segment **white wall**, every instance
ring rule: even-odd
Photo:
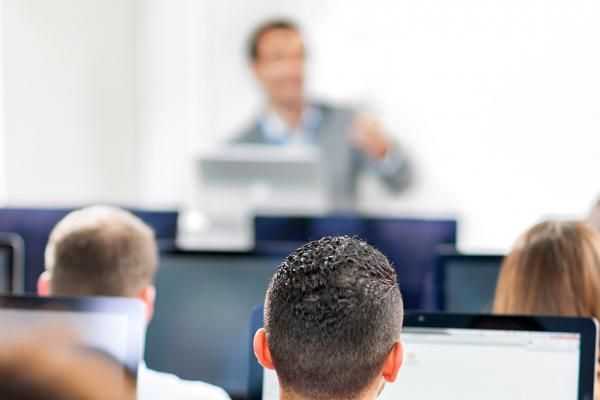
[[[290,16],[302,24],[309,47],[309,92],[316,98],[363,105],[379,116],[390,133],[398,137],[411,154],[418,173],[417,184],[405,195],[392,199],[372,180],[364,182],[363,208],[372,212],[425,215],[455,215],[461,219],[461,243],[468,248],[506,249],[523,229],[545,215],[581,217],[599,192],[600,159],[597,155],[600,139],[600,52],[596,51],[600,28],[600,3],[593,0],[418,0],[302,0],[3,0],[2,30],[7,187],[8,199],[14,203],[56,203],[106,200],[154,205],[184,205],[194,198],[193,154],[207,144],[225,140],[247,123],[262,104],[260,92],[247,68],[243,50],[248,33],[259,22],[271,16]]]
[[[3,0],[2,37],[5,127],[7,201],[11,204],[75,204],[99,201],[134,203],[138,198],[139,172],[139,147],[135,73],[137,58],[135,49],[137,12],[135,0]]]
[[[211,93],[207,70],[210,63],[205,62],[209,54],[208,35],[210,2],[185,0],[144,0],[139,5],[139,30],[138,97],[139,101],[142,157],[141,198],[143,204],[149,206],[173,207],[185,206],[193,199],[195,186],[192,161],[196,150],[200,146],[201,132],[207,131],[206,121],[210,113],[199,111],[212,109],[207,96]]]
[[[395,198],[385,197],[379,186],[367,180],[363,202],[365,210],[402,214],[433,215],[456,215],[461,219],[460,242],[465,248],[506,249],[525,228],[543,216],[581,217],[599,192],[600,158],[596,155],[600,140],[600,52],[595,51],[600,31],[600,3],[594,1],[542,0],[373,1],[353,0],[258,1],[216,0],[204,2],[210,25],[207,33],[210,45],[203,58],[202,95],[208,97],[209,107],[196,110],[204,123],[197,137],[223,141],[246,123],[260,104],[260,94],[244,63],[243,48],[248,32],[258,21],[271,16],[291,16],[303,25],[310,48],[310,91],[315,97],[368,105],[412,154],[418,173],[418,183],[405,195]]]

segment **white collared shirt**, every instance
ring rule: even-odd
[[[267,142],[274,145],[290,147],[312,147],[317,145],[317,136],[322,123],[323,115],[322,110],[313,105],[304,105],[302,111],[299,123],[296,127],[289,127],[284,119],[273,109],[269,109],[260,120],[260,126],[264,137]],[[398,173],[405,165],[406,159],[400,154],[397,144],[391,144],[388,153],[380,160],[374,160],[368,159],[367,163],[377,174],[383,177],[392,176]]]
[[[172,374],[155,371],[147,368],[146,364],[143,361],[139,366],[137,384],[137,392],[139,400],[162,400],[166,399],[173,400],[230,400],[230,398],[224,390],[216,386],[199,381],[191,381],[183,380]]]
[[[316,145],[316,138],[322,119],[322,113],[319,108],[306,104],[303,108],[298,125],[290,128],[287,124],[275,110],[269,109],[261,119],[260,122],[262,132],[268,143],[280,145],[311,146]]]

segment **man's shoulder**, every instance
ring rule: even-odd
[[[349,131],[351,128],[355,115],[355,111],[351,106],[335,105],[327,103],[316,103],[311,105],[321,112],[320,133],[323,141],[338,145],[340,140],[345,141]]]
[[[333,104],[329,102],[319,101],[309,101],[307,105],[319,111],[323,120],[326,124],[335,124],[333,125],[344,124],[351,120],[356,111],[352,106],[337,104]],[[231,143],[242,144],[262,144],[267,143],[260,124],[260,118],[256,118],[230,140]]]
[[[258,144],[266,142],[263,136],[259,122],[257,119],[243,129],[237,134],[233,138],[231,141],[232,143],[245,144]]]
[[[355,111],[353,107],[349,105],[335,104],[328,102],[313,102],[309,104],[315,108],[319,110],[326,117],[334,117],[345,116],[349,117],[353,115]]]
[[[191,381],[183,380],[172,374],[152,370],[146,367],[140,367],[138,378],[138,399],[143,400],[163,399],[166,398],[177,400],[191,399],[194,398],[212,400],[231,400],[224,390],[216,386],[200,381]]]

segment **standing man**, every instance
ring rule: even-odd
[[[400,150],[399,146],[383,133],[377,123],[360,117],[352,110],[311,102],[304,98],[304,68],[305,52],[304,43],[298,29],[294,24],[284,21],[271,21],[257,28],[250,40],[249,55],[253,71],[265,92],[267,104],[265,112],[255,121],[251,127],[235,139],[234,143],[257,144],[316,146],[320,151],[330,198],[337,208],[350,209],[354,206],[359,173],[363,169],[371,170],[384,181],[389,188],[399,192],[409,184],[409,170],[405,155]]]

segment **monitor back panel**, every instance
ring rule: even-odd
[[[453,220],[434,220],[343,216],[308,217],[302,216],[294,217],[260,216],[255,219],[255,229],[256,247],[260,250],[289,252],[306,242],[326,236],[348,235],[357,237],[365,240],[385,254],[395,267],[407,309],[436,309],[437,305],[435,282],[435,274],[438,248],[442,245],[455,245],[457,238],[457,222]]]

